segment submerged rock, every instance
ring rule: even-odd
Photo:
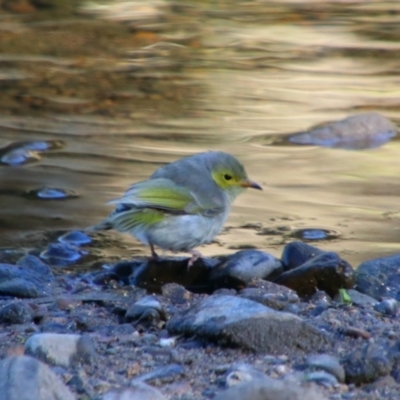
[[[383,116],[377,113],[370,112],[352,116],[337,122],[302,133],[296,134],[290,137],[290,142],[298,144],[304,144],[347,149],[363,149],[379,147],[387,142],[397,134],[398,129],[392,122]]]
[[[303,242],[297,241],[287,244],[284,248],[282,255],[282,259],[283,267],[285,271],[293,269],[298,267],[317,255],[325,253],[326,252],[320,249]]]

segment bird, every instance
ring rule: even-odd
[[[130,234],[146,245],[150,247],[152,259],[159,259],[155,246],[167,251],[188,253],[192,256],[188,261],[188,269],[192,266],[196,260],[203,256],[195,247],[211,242],[221,230],[228,216],[233,202],[239,194],[247,188],[262,189],[260,185],[249,179],[243,165],[231,154],[220,151],[206,151],[183,158],[158,168],[147,180],[135,183],[128,188],[123,196],[109,202],[115,206],[115,211],[93,228],[96,230],[111,229]]]

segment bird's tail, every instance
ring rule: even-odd
[[[91,232],[99,231],[104,230],[108,230],[113,229],[113,225],[112,224],[108,218],[105,219],[97,224],[86,228],[86,231]]]

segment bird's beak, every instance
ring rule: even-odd
[[[253,181],[247,179],[247,180],[241,182],[240,185],[241,187],[246,188],[252,188],[260,190],[262,190],[262,187],[260,185]]]

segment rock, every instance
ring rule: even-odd
[[[83,232],[74,230],[76,231],[74,231],[68,232],[58,238],[58,241],[62,243],[68,243],[77,246],[88,244],[92,242],[92,240],[88,235]]]
[[[211,292],[212,288],[209,282],[209,278],[211,270],[219,261],[211,258],[200,258],[188,269],[188,258],[164,258],[156,260],[151,259],[136,268],[131,279],[131,284],[147,289],[149,291],[154,291],[158,292],[162,286],[168,283],[175,283],[183,286],[187,289],[195,293]]]
[[[327,388],[335,387],[339,385],[339,383],[336,377],[329,373],[324,371],[312,371],[314,372],[310,372],[305,375],[305,380],[309,382],[314,382],[318,384]]]
[[[372,297],[380,301],[384,298],[389,298],[400,299],[400,280],[398,279],[400,266],[400,253],[392,256],[374,259],[361,263],[356,270],[355,275],[355,288],[359,291]]]
[[[327,372],[334,376],[338,381],[343,383],[345,380],[345,374],[344,369],[340,363],[337,357],[327,354],[316,354],[308,357],[305,362],[306,366],[312,369],[322,370]]]
[[[296,241],[287,244],[284,248],[282,255],[282,261],[284,272],[298,267],[317,255],[325,253],[325,251],[319,249],[306,243],[298,241]]]
[[[0,362],[0,400],[72,400],[76,399],[75,397],[56,375],[52,372],[50,368],[36,359],[26,356],[12,356],[4,359]]]
[[[171,364],[157,368],[142,375],[136,377],[132,382],[134,383],[155,380],[153,379],[164,380],[168,380],[177,376],[175,375],[180,375],[184,374],[185,370],[183,366],[178,364]]]
[[[372,112],[355,115],[328,125],[314,129],[310,131],[293,135],[289,139],[292,143],[303,144],[309,144],[330,147],[350,149],[361,149],[378,147],[387,142],[397,134],[397,129],[393,123],[382,115]]]
[[[378,301],[372,297],[362,293],[357,290],[353,289],[347,289],[346,292],[348,296],[350,299],[351,304],[352,304],[360,306],[373,306],[378,303]],[[342,303],[342,297],[339,292],[339,294],[335,296],[334,300],[338,302]]]
[[[249,299],[265,305],[272,308],[276,310],[281,310],[290,304],[298,303],[300,300],[296,292],[290,289],[280,285],[271,282],[263,281],[266,283],[259,287],[249,287],[244,289],[239,292],[240,297]]]
[[[153,387],[144,383],[133,383],[131,387],[119,389],[115,389],[110,391],[103,395],[102,400],[167,400],[160,391]]]
[[[29,305],[24,302],[20,301],[16,301],[9,303],[4,306],[0,310],[0,322],[10,324],[22,324],[27,323],[32,321],[33,317],[33,310]]]
[[[226,257],[216,266],[212,270],[210,277],[210,281],[217,287],[225,287],[239,289],[245,287],[247,283],[256,278],[264,279],[268,278],[272,280],[276,277],[279,276],[283,269],[280,260],[270,254],[257,250],[243,250]]]
[[[352,288],[353,284],[353,276],[354,272],[352,266],[342,259],[335,252],[327,252],[316,256],[297,268],[285,272],[275,280],[275,283],[286,286],[296,291],[301,297],[306,296],[310,296],[315,293],[318,289],[324,291],[333,297],[338,293],[340,288]]]
[[[242,400],[246,399],[257,400],[324,400],[327,398],[313,388],[304,387],[291,382],[289,383],[284,380],[275,380],[267,377],[265,378],[243,383],[232,387],[218,394],[213,400]]]
[[[376,343],[371,342],[359,347],[358,346],[346,356],[342,362],[345,370],[346,382],[350,383],[359,384],[368,383],[376,380],[379,378],[390,374],[394,361],[392,351],[388,345]]]
[[[196,335],[209,338],[225,344],[229,344],[253,351],[268,352],[275,354],[293,350],[314,351],[320,348],[327,342],[327,338],[322,333],[306,323],[300,318],[292,314],[277,311],[253,301],[229,295],[214,295],[203,299],[189,309],[175,315],[167,322],[166,329],[172,333],[181,333],[189,335]]]
[[[50,294],[48,285],[53,279],[53,275],[45,263],[38,262],[36,257],[32,256],[26,256],[18,261],[18,265],[4,264],[0,264],[0,295],[17,297],[22,298],[34,298]]]
[[[398,301],[394,299],[384,299],[379,303],[374,306],[374,309],[379,312],[388,316],[394,317],[397,315],[399,307]]]
[[[92,363],[95,354],[94,345],[91,338],[86,335],[47,333],[40,333],[32,336],[25,342],[25,353],[36,357],[48,363],[59,366],[68,367],[79,361],[87,363]]]
[[[134,320],[152,322],[158,322],[161,320],[166,320],[165,314],[159,301],[153,296],[145,296],[129,307],[125,315],[125,318],[127,322]]]
[[[189,302],[193,297],[193,293],[187,290],[182,286],[174,283],[168,283],[170,284],[163,285],[161,288],[161,293],[163,297],[173,304],[185,304]]]
[[[234,386],[245,382],[252,381],[258,379],[264,379],[267,375],[253,367],[252,365],[243,363],[238,363],[231,366],[228,370],[225,377],[225,383],[227,387]]]
[[[51,265],[55,267],[64,267],[72,264],[78,261],[84,256],[88,254],[87,250],[83,250],[78,247],[68,243],[63,242],[61,243],[53,243],[48,246],[40,255],[41,258],[47,261]]]

